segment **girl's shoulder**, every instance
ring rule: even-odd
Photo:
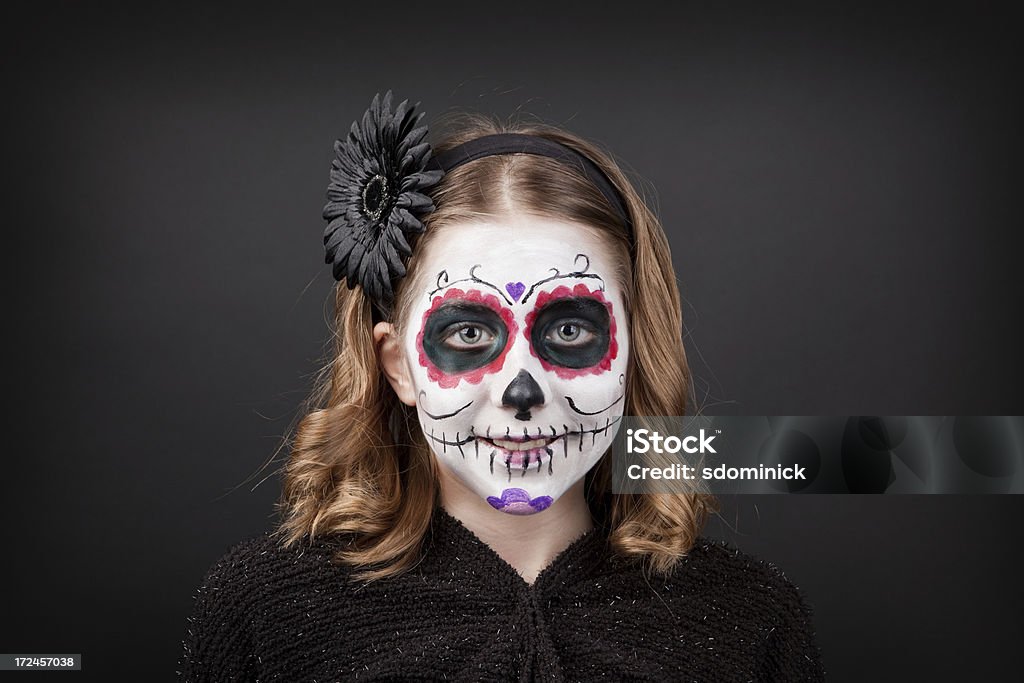
[[[322,586],[327,585],[344,570],[332,564],[331,559],[335,544],[328,540],[303,539],[289,546],[271,531],[231,544],[207,569],[199,585],[194,591],[179,663],[179,679],[185,681],[228,680],[255,680],[257,668],[256,635],[265,632],[268,619],[272,622],[278,607],[294,603],[299,596],[315,595]]]
[[[800,666],[807,665],[815,670],[820,669],[820,653],[815,642],[814,611],[806,593],[792,581],[778,565],[745,552],[723,540],[701,537],[673,575],[676,587],[682,591],[685,587],[699,594],[708,606],[756,625],[764,637],[787,657],[798,658]]]
[[[266,589],[282,588],[284,583],[294,583],[296,579],[314,580],[318,577],[335,579],[342,568],[332,562],[332,556],[341,544],[335,537],[309,539],[308,535],[291,544],[286,544],[283,537],[270,530],[231,544],[209,567],[199,589],[200,593],[216,590],[223,591],[233,587],[233,592],[251,596]]]
[[[788,583],[789,581],[780,567],[770,561],[765,560],[742,550],[727,541],[703,536],[699,536],[691,549],[682,560],[679,566],[683,572],[698,570],[722,576],[745,576],[767,581]]]
[[[700,536],[689,551],[666,573],[645,572],[637,561],[614,559],[595,579],[617,594],[629,589],[637,597],[645,595],[650,597],[652,589],[658,598],[657,603],[685,605],[689,614],[696,605],[705,607],[708,613],[741,615],[767,629],[787,623],[809,626],[812,620],[812,607],[804,592],[775,564],[743,551],[728,542]]]
[[[680,631],[697,643],[702,636],[720,642],[742,635],[740,642],[759,643],[762,677],[771,680],[822,680],[824,676],[820,651],[816,643],[814,610],[805,593],[774,563],[761,559],[722,540],[699,537],[691,550],[657,588],[662,601],[677,618]]]
[[[304,558],[308,553],[314,558],[320,558],[338,545],[337,539],[320,537],[312,539],[307,535],[293,543],[286,543],[284,536],[275,531],[266,531],[230,544],[218,558],[217,563],[233,564],[246,567],[263,565],[268,563],[272,564],[283,561],[289,562]]]
[[[778,565],[741,550],[727,541],[702,536],[697,538],[693,547],[674,569],[669,580],[676,583],[701,589],[715,589],[738,599],[749,600],[766,599],[777,605],[786,605],[802,612],[807,609],[806,598],[801,590]]]

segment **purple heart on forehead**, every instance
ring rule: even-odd
[[[510,282],[505,285],[505,289],[513,299],[516,303],[525,290],[525,285],[521,282]]]

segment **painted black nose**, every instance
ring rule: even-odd
[[[518,374],[510,383],[504,392],[502,398],[503,405],[516,408],[515,419],[526,421],[531,420],[530,408],[544,404],[544,397],[542,389],[527,370],[521,370]]]

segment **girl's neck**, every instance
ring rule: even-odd
[[[441,503],[445,510],[483,541],[519,573],[528,584],[532,584],[541,571],[576,539],[594,526],[584,494],[582,478],[546,509],[533,515],[512,515],[497,510],[441,467],[440,471]]]

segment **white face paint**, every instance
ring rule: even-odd
[[[423,289],[416,292],[401,340],[411,372],[421,427],[439,462],[496,509],[512,514],[532,514],[546,509],[597,463],[613,441],[624,410],[629,333],[621,289],[605,247],[593,232],[578,225],[530,216],[449,225],[419,256]]]

